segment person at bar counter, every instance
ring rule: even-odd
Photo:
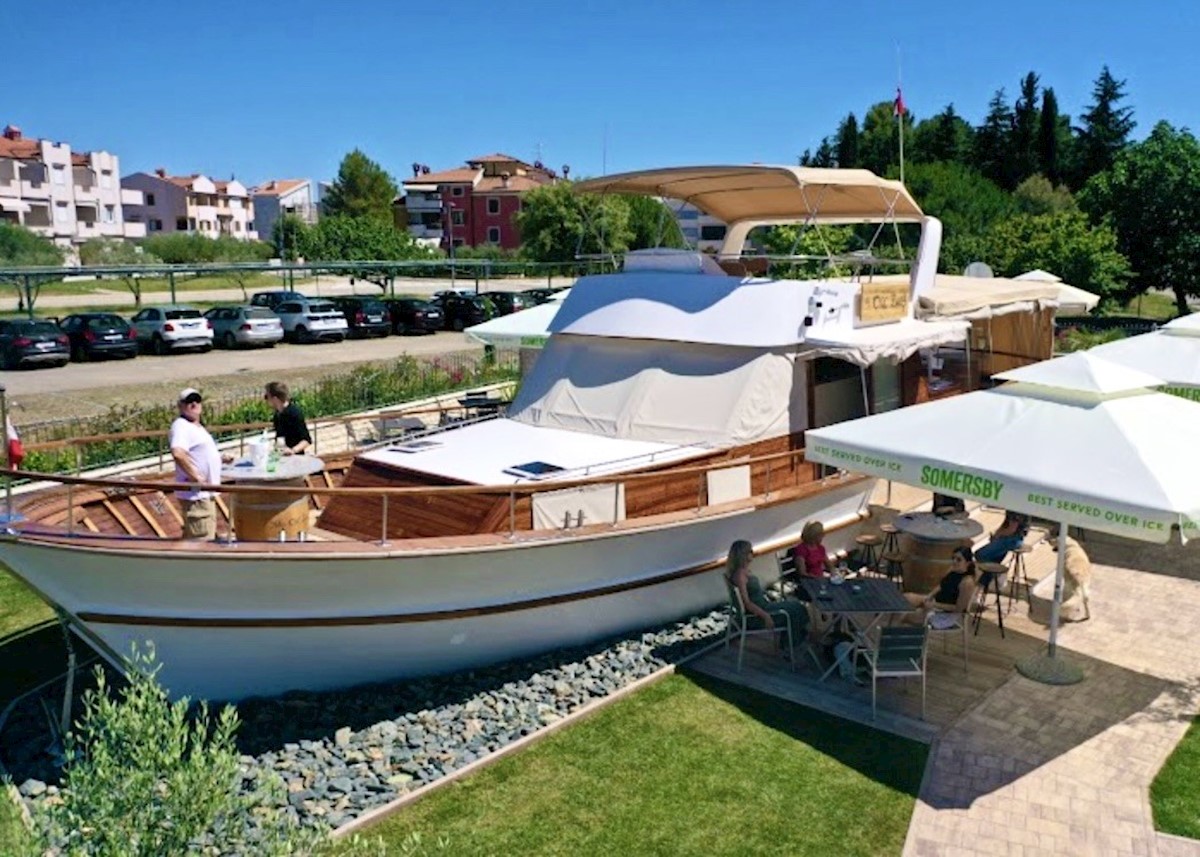
[[[801,576],[818,578],[834,572],[834,563],[823,545],[824,527],[820,521],[810,521],[803,528],[800,542],[792,550],[796,570]]]
[[[905,599],[919,610],[915,615],[904,617],[903,621],[916,624],[924,623],[929,614],[936,612],[967,612],[976,587],[976,570],[975,557],[970,547],[960,546],[954,549],[951,559],[950,571],[943,577],[936,588],[928,594],[904,593]]]
[[[305,453],[311,446],[312,440],[303,414],[295,403],[290,400],[290,391],[286,383],[275,381],[265,384],[264,398],[274,412],[272,420],[277,441],[282,441],[282,452],[286,455]]]
[[[222,461],[232,461],[231,457],[222,457],[212,436],[200,421],[202,409],[202,396],[196,389],[188,387],[180,392],[177,403],[179,414],[170,426],[168,444],[175,463],[175,482],[220,485]],[[211,539],[216,537],[216,511],[213,493],[206,490],[188,489],[175,492],[181,504],[184,520],[184,539]]]

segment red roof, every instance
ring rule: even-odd
[[[520,159],[503,153],[494,153],[489,155],[468,159],[466,163],[471,164],[495,163],[499,162],[520,164],[527,167],[531,166]]]
[[[549,177],[536,178],[532,176],[513,176],[509,178],[507,186],[505,186],[504,181],[501,177],[486,177],[479,182],[475,189],[475,193],[498,193],[511,192],[520,193],[540,187],[550,183]]]
[[[40,153],[39,141],[28,139],[11,140],[0,136],[0,157],[22,159],[37,158]]]
[[[479,174],[479,170],[472,168],[458,168],[437,172],[432,172],[420,175],[404,181],[404,185],[417,184],[440,184],[473,183]]]
[[[305,184],[306,180],[302,179],[281,179],[279,180],[270,180],[254,188],[250,189],[249,194],[257,196],[277,196],[285,194]]]

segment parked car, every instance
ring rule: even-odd
[[[459,288],[454,289],[440,290],[433,293],[431,299],[435,301],[448,295],[463,296],[472,296],[476,295],[475,289]]]
[[[229,306],[210,308],[204,315],[212,325],[215,344],[231,349],[241,346],[261,346],[271,347],[283,339],[283,327],[279,317],[272,310],[259,306]]]
[[[53,321],[34,319],[30,320],[10,320],[0,321],[0,366],[8,371],[28,364],[62,366],[69,362],[69,338]]]
[[[444,314],[441,308],[427,301],[416,298],[393,298],[383,300],[388,309],[393,331],[398,335],[413,333],[433,333],[444,328]]]
[[[307,296],[298,292],[286,290],[273,290],[254,293],[251,297],[250,304],[254,306],[265,307],[273,310],[279,305],[287,301],[308,300]]]
[[[446,328],[461,331],[466,327],[481,323],[494,317],[497,313],[494,304],[483,296],[446,293],[435,298],[432,303],[441,309],[445,317],[444,322]]]
[[[275,310],[281,321],[285,338],[296,342],[307,341],[341,341],[346,338],[348,326],[345,318],[330,301],[322,299],[306,299],[300,300],[290,300],[278,305]]]
[[[496,314],[502,316],[535,306],[535,302],[521,293],[513,292],[492,291],[483,293],[482,297],[489,299],[496,308]]]
[[[539,287],[524,290],[519,293],[531,301],[533,305],[542,304],[551,301],[556,294],[563,289]]]
[[[124,319],[114,313],[94,312],[69,315],[58,322],[59,327],[68,336],[71,359],[81,362],[103,356],[110,357],[132,358],[137,355],[139,348],[135,329]]]
[[[157,355],[164,355],[171,351],[197,349],[203,352],[211,350],[213,342],[213,331],[210,322],[194,307],[179,305],[144,308],[131,319],[139,344]]]
[[[382,301],[374,297],[360,296],[343,296],[329,299],[331,303],[343,314],[347,323],[349,336],[388,336],[392,330],[387,308]]]

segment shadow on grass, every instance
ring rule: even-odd
[[[856,723],[685,668],[678,671],[701,689],[738,709],[759,723],[806,745],[877,783],[914,798],[918,793],[929,750],[927,744]]]

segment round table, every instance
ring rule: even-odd
[[[231,512],[235,534],[239,540],[278,540],[281,532],[288,538],[296,538],[309,527],[309,495],[304,491],[295,493],[246,491],[231,494]],[[321,459],[308,455],[280,456],[274,470],[252,466],[247,459],[222,467],[222,482],[241,486],[260,485],[275,488],[293,487],[307,489],[305,477],[323,471],[324,463]]]
[[[968,545],[984,531],[982,524],[963,516],[943,518],[928,512],[900,514],[891,522],[903,536],[902,547],[906,555],[904,563],[904,590],[916,592],[928,592],[935,588],[948,571],[953,550],[960,545]]]

